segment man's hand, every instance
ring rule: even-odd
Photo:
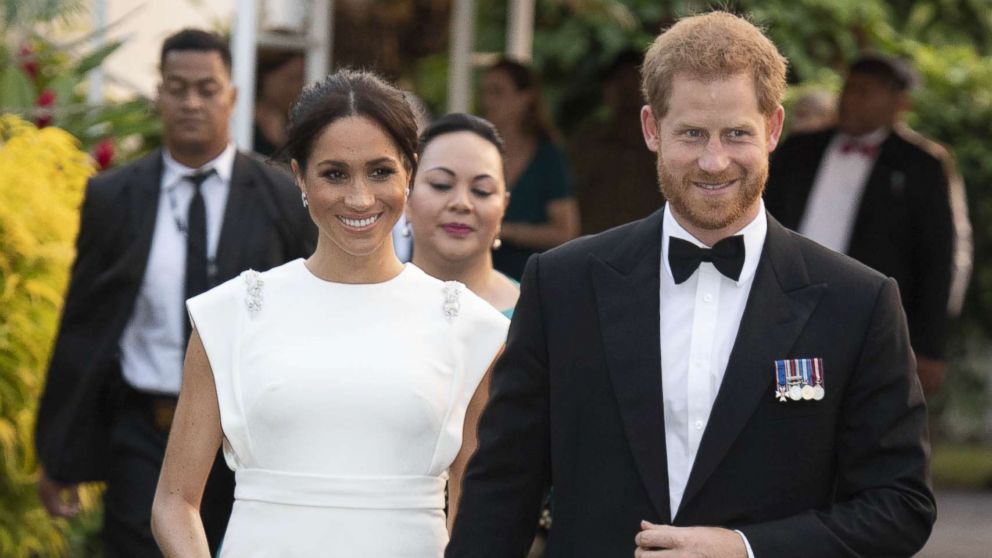
[[[63,484],[48,477],[44,470],[41,470],[38,487],[39,496],[48,513],[53,517],[73,518],[80,512],[80,505],[78,489],[78,484]]]
[[[748,554],[742,537],[737,533],[728,529],[712,527],[676,527],[665,525],[655,525],[646,521],[641,521],[642,531],[635,536],[636,548],[634,558],[747,558]]]
[[[946,368],[946,361],[934,359],[917,355],[917,365],[919,378],[925,395],[929,396],[934,394],[938,391],[942,384],[945,376]]]

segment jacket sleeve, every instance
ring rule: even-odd
[[[106,206],[109,192],[92,180],[88,183],[81,210],[79,229],[76,242],[76,256],[71,270],[68,288],[44,388],[40,402],[36,427],[35,442],[39,458],[50,477],[60,480],[87,480],[101,475],[89,466],[68,456],[66,440],[71,437],[65,431],[70,428],[84,429],[89,422],[101,419],[92,413],[85,417],[66,416],[73,413],[76,407],[71,401],[79,390],[93,388],[86,385],[84,376],[98,364],[80,356],[93,353],[92,338],[82,325],[79,316],[88,311],[95,282],[106,265],[104,250],[106,225],[114,222]],[[101,448],[93,448],[94,453]]]
[[[915,203],[912,229],[914,254],[912,262],[913,286],[911,292],[904,293],[911,340],[914,350],[920,355],[939,359],[943,357],[945,337],[949,315],[948,304],[954,267],[954,224],[946,176],[937,160],[933,160],[920,177],[919,197]]]
[[[929,449],[926,430],[926,411],[895,282],[890,278],[883,285],[875,303],[868,334],[863,343],[857,366],[846,388],[836,435],[836,474],[835,503],[829,507],[811,510],[783,519],[741,527],[757,558],[783,558],[795,556],[833,558],[869,556],[912,556],[925,544],[935,519],[935,501],[929,485],[927,467]]]
[[[479,446],[469,463],[463,483],[461,505],[446,553],[447,557],[493,557],[524,556],[533,540],[543,494],[549,480],[549,375],[540,289],[539,256],[533,256],[526,266],[521,283],[521,293],[510,327],[506,347],[493,372],[489,402],[480,420],[478,436]]]

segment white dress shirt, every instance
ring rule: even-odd
[[[674,519],[679,508],[693,464],[732,351],[767,233],[767,220],[763,201],[758,216],[737,233],[744,236],[745,258],[740,277],[735,281],[722,275],[711,263],[702,262],[696,272],[681,284],[676,284],[668,261],[669,237],[680,238],[701,247],[706,246],[689,233],[676,221],[667,203],[664,212],[660,285],[660,335],[665,433],[671,513]],[[753,557],[748,541],[741,532],[749,556]]]
[[[859,137],[854,137],[839,133],[835,135],[825,152],[809,195],[805,210],[798,229],[801,234],[837,252],[846,253],[866,183],[877,158],[877,148],[875,155],[869,156],[857,151],[843,152],[842,147],[847,143],[853,141],[863,145],[878,147],[886,138],[889,132],[884,128]]]
[[[120,342],[122,374],[127,383],[139,391],[161,394],[177,394],[180,388],[186,341],[183,337],[187,316],[184,310],[186,255],[186,238],[184,231],[194,186],[183,176],[212,169],[217,172],[205,180],[201,187],[206,213],[208,268],[213,268],[228,195],[236,150],[232,143],[216,158],[199,169],[189,168],[176,161],[166,150],[162,150],[164,167],[156,217],[146,270],[131,315]]]

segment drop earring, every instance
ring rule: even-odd
[[[401,229],[401,236],[405,238],[409,238],[412,236],[412,232],[408,221],[404,223]]]
[[[494,250],[498,250],[502,246],[502,242],[500,238],[497,236],[494,240],[492,245],[492,249]]]
[[[301,192],[302,205],[306,208],[309,205],[307,196],[305,192]]]

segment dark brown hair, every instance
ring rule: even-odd
[[[506,58],[502,58],[486,70],[489,73],[501,71],[507,74],[518,91],[533,91],[533,101],[528,109],[522,125],[523,130],[534,137],[541,137],[557,141],[559,137],[558,131],[554,125],[541,95],[539,78],[532,68],[519,62]]]
[[[286,154],[305,170],[315,142],[320,135],[328,126],[341,119],[353,116],[360,116],[368,119],[380,126],[390,137],[399,151],[412,178],[416,170],[416,157],[418,142],[416,120],[404,93],[370,71],[343,69],[328,76],[323,80],[305,88],[290,112],[287,143],[279,154]]]

